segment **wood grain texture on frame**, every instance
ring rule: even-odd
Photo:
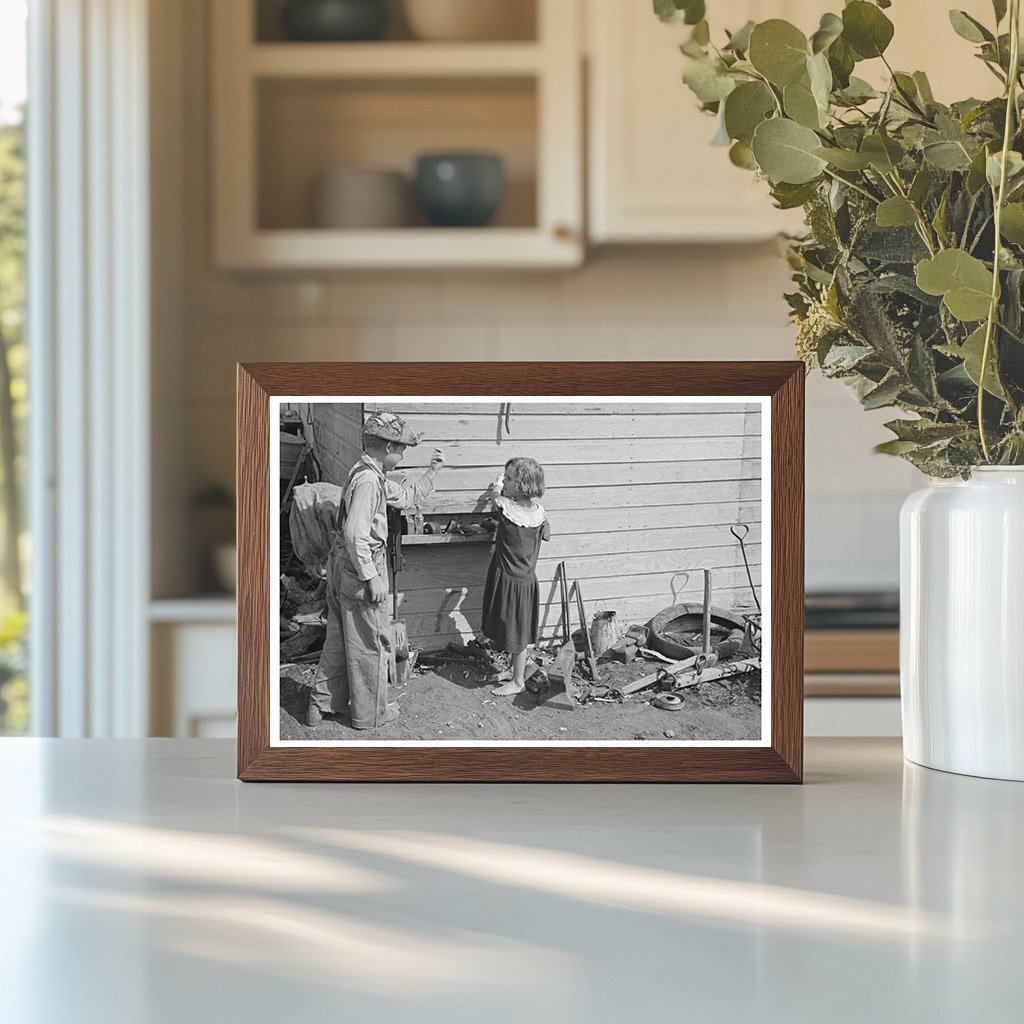
[[[794,362],[502,363],[296,363],[244,364],[238,366],[238,415],[237,466],[239,578],[238,591],[238,777],[244,781],[759,782],[798,782],[802,781],[803,659],[803,437],[804,367]],[[771,398],[772,493],[771,744],[764,747],[690,747],[685,745],[612,747],[506,746],[454,747],[399,745],[393,747],[335,746],[271,747],[270,742],[270,558],[269,401],[272,396],[337,396],[369,394],[391,395],[538,396],[746,396]]]

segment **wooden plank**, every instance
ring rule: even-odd
[[[703,579],[694,575],[687,583],[674,586],[667,576],[660,576],[647,593],[633,593],[628,586],[616,585],[616,581],[607,581],[598,587],[599,580],[585,585],[595,593],[587,595],[588,611],[611,609],[634,615],[639,613],[627,611],[633,607],[653,605],[657,611],[676,603],[701,603]],[[399,613],[404,618],[459,613],[469,616],[479,614],[483,604],[483,584],[476,587],[446,591],[436,588],[432,590],[401,591],[399,595]],[[719,606],[753,606],[752,597],[741,568],[739,573],[729,573],[730,586],[716,591],[715,604]],[[541,610],[552,609],[557,616],[560,606],[560,597],[557,587],[546,584],[541,587]]]
[[[583,580],[608,577],[620,578],[625,576],[696,572],[704,568],[723,569],[736,567],[735,552],[730,548],[701,548],[682,552],[599,555],[567,558],[566,563],[570,578]],[[401,589],[422,589],[449,586],[455,581],[464,586],[482,585],[490,557],[485,546],[464,545],[456,548],[435,549],[409,548],[400,580]],[[537,567],[537,576],[542,585],[553,580],[559,558],[540,558]]]
[[[640,530],[670,526],[679,527],[729,526],[739,523],[760,523],[760,503],[753,502],[737,505],[734,501],[721,503],[686,505],[653,505],[645,508],[577,509],[560,509],[557,515],[557,534],[613,532],[621,530]]]
[[[667,438],[632,439],[587,439],[531,441],[526,448],[518,441],[503,439],[500,444],[492,440],[458,440],[446,442],[443,447],[449,472],[475,467],[501,467],[511,458],[521,456],[533,458],[543,466],[588,465],[643,463],[661,466],[683,462],[753,458],[760,454],[760,435],[738,435],[723,437],[702,437],[678,436]],[[410,470],[429,464],[433,446],[430,442],[406,449],[402,465]]]
[[[691,403],[668,401],[663,402],[652,397],[638,402],[551,402],[547,401],[535,402],[512,398],[512,421],[519,417],[544,415],[701,415],[708,412],[735,413],[761,409],[758,402],[719,402],[712,400]],[[383,408],[405,417],[432,413],[451,417],[478,414],[483,410],[493,410],[495,415],[504,398],[496,395],[493,400],[487,399],[480,402],[440,403],[408,403],[404,401],[392,404],[366,402],[366,409],[370,412]]]
[[[675,485],[698,485],[708,482],[735,482],[760,479],[760,466],[752,462],[716,459],[707,461],[645,464],[641,462],[594,467],[585,464],[545,466],[546,491],[540,502],[547,508],[554,507],[556,492],[563,507],[590,507],[590,495],[607,487],[635,487],[647,485],[657,488]],[[429,503],[443,503],[455,492],[463,492],[463,506],[459,511],[468,512],[484,505],[489,487],[503,465],[499,463],[480,468],[443,470]],[[637,504],[670,504],[668,500],[659,500],[657,489],[645,495],[646,500]],[[395,472],[392,478],[414,480],[420,471]],[[706,500],[694,489],[694,501]],[[687,501],[686,494],[680,494],[680,500]]]
[[[651,552],[659,552],[664,556],[673,557],[679,553],[695,549],[728,548],[736,552],[734,562],[741,563],[740,546],[727,527],[698,527],[654,529],[586,534],[563,534],[554,532],[550,541],[543,544],[541,553],[544,558],[566,559],[597,554],[617,554]],[[753,525],[746,540],[748,557],[760,561],[760,525]]]
[[[541,501],[549,513],[565,509],[622,509],[643,508],[648,506],[717,504],[726,501],[749,502],[760,498],[761,482],[758,478],[702,481],[698,483],[647,484],[590,486],[584,491],[570,487],[550,489]],[[424,504],[423,511],[439,514],[482,512],[487,504],[481,499],[482,487],[475,491],[442,490],[431,495],[428,503]]]
[[[422,443],[446,445],[453,441],[493,439],[509,446],[528,441],[550,440],[670,438],[674,437],[735,436],[759,432],[758,409],[754,414],[709,412],[698,415],[536,415],[513,418],[511,434],[506,434],[503,420],[495,410],[489,413],[458,416],[430,413],[409,414],[409,423],[415,431],[423,434]]]
[[[866,672],[899,673],[899,630],[875,629],[836,629],[831,630],[809,630],[805,631],[804,666],[806,672]]]

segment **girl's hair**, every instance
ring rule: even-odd
[[[525,496],[533,498],[543,497],[545,490],[544,469],[533,459],[520,457],[511,459],[506,463],[504,475],[515,483],[518,491]]]

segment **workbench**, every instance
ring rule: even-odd
[[[1019,1020],[1024,1010],[1024,867],[1024,785],[948,775],[903,763],[898,740],[809,740],[805,786],[245,785],[235,782],[233,743],[201,740],[96,741],[0,740],[0,867],[4,884],[0,981],[6,1023],[335,1022],[659,1022],[884,1022],[954,1024]]]

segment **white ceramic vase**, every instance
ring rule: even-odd
[[[908,759],[923,766],[963,774],[1024,781],[1024,467],[983,467],[975,469],[970,480],[937,481],[908,497],[901,512],[901,606],[900,653],[904,753]]]

